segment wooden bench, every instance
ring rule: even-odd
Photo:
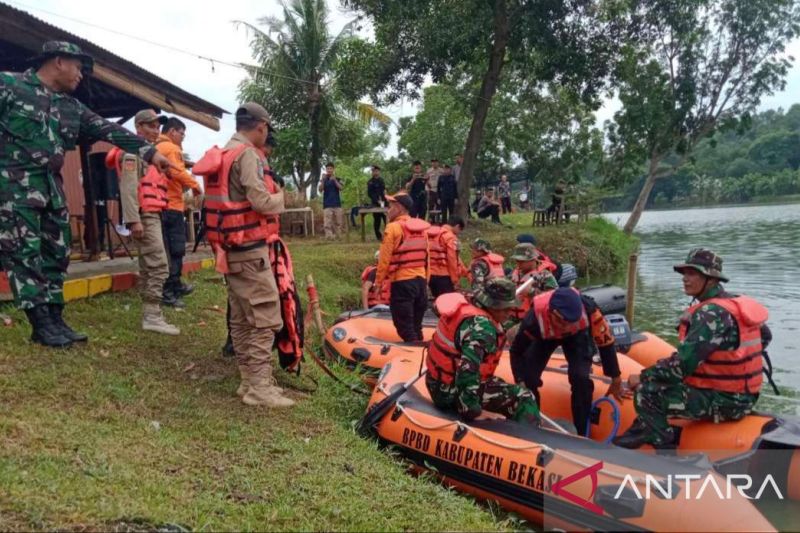
[[[362,242],[366,242],[366,230],[365,217],[369,214],[381,214],[388,215],[388,209],[380,207],[368,207],[366,208],[360,208],[358,213],[360,218],[361,230],[361,238]]]
[[[285,226],[289,228],[290,233],[294,233],[294,228],[302,228],[302,235],[307,237],[309,234],[309,225],[312,238],[315,234],[315,227],[313,210],[309,207],[303,207],[299,208],[295,208],[285,209],[281,216],[282,220],[285,216],[288,220]],[[298,213],[302,218],[298,221]],[[281,226],[284,227],[284,223],[282,222]]]

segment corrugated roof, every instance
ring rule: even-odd
[[[227,111],[181,88],[135,64],[81,37],[46,22],[26,12],[0,2],[0,40],[14,45],[29,52],[31,57],[38,54],[43,43],[48,40],[61,40],[73,42],[81,47],[85,52],[94,57],[96,65],[117,71],[150,90],[158,93],[167,104],[182,104],[200,112],[219,118]],[[140,94],[128,93],[141,98]],[[100,79],[95,72],[92,76]]]

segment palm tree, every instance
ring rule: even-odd
[[[252,32],[254,53],[260,63],[259,67],[248,67],[249,77],[240,85],[240,97],[244,100],[260,101],[270,110],[277,125],[286,127],[306,120],[309,136],[309,175],[307,179],[301,164],[298,188],[304,193],[307,186],[311,185],[311,196],[315,197],[320,175],[323,146],[329,145],[338,121],[344,118],[361,120],[366,123],[388,123],[391,119],[369,104],[352,101],[342,97],[336,86],[337,64],[347,40],[355,38],[353,32],[355,21],[348,22],[336,36],[329,34],[328,11],[325,0],[281,0],[283,18],[265,17],[258,19],[258,24],[266,27],[266,32],[247,22],[236,21]]]

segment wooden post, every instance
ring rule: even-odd
[[[631,327],[633,326],[635,301],[636,281],[638,257],[638,253],[632,253],[629,257],[627,279],[626,317],[628,322]]]
[[[318,294],[312,275],[309,274],[306,279],[307,285],[307,290],[309,297],[309,307],[313,321],[320,334],[324,336],[326,330],[324,324]]]

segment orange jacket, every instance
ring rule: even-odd
[[[183,199],[183,193],[184,189],[191,189],[201,192],[199,184],[190,173],[186,170],[181,147],[175,144],[165,134],[160,134],[156,144],[156,148],[160,154],[164,155],[168,160],[180,170],[169,168],[166,173],[169,178],[167,194],[168,205],[167,209],[180,211],[184,211],[185,207]]]
[[[380,286],[383,281],[388,279],[389,282],[407,280],[419,277],[424,279],[428,279],[428,271],[427,267],[407,268],[401,267],[390,273],[390,264],[393,253],[400,246],[403,236],[403,229],[399,223],[410,219],[411,217],[407,215],[401,215],[391,222],[386,226],[380,252],[375,284]]]

